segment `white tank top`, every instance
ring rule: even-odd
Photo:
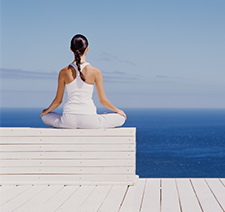
[[[90,84],[87,83],[82,80],[79,73],[77,65],[73,63],[69,64],[74,67],[76,71],[76,77],[71,83],[67,84],[66,83],[66,87],[68,98],[67,103],[65,104],[63,109],[63,113],[78,114],[97,114],[96,111],[96,107],[93,102],[92,98],[94,87],[94,85]],[[87,63],[81,64],[81,72],[85,66],[89,64],[89,63],[85,62]]]

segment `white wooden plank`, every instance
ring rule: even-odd
[[[33,136],[27,137],[18,137],[14,136],[16,137],[0,137],[0,143],[1,145],[14,144],[27,144],[31,145],[36,144],[40,144],[44,145],[51,144],[63,145],[78,144],[126,144],[134,144],[135,142],[135,137],[52,137],[45,137],[39,136],[41,137],[31,137]]]
[[[32,136],[22,137],[15,136],[13,137],[0,137],[0,144],[4,145],[7,144],[28,144],[32,145],[35,144],[40,144],[44,145],[49,144],[66,145],[75,144],[134,144],[135,142],[135,137],[110,137],[106,136],[102,137],[71,137],[65,136],[67,137],[58,137],[54,136],[48,137],[39,136],[33,137]]]
[[[134,179],[135,181],[135,176],[133,175],[112,175],[114,174],[106,175],[62,175],[59,174],[55,175],[1,175],[0,179],[2,184],[10,184],[10,182],[13,184],[29,184],[45,182],[47,184],[58,183],[62,184],[72,183],[72,184],[84,182],[83,183],[93,182],[97,182],[99,184],[106,182],[112,183],[115,182],[125,182],[129,184],[133,183]]]
[[[112,212],[119,211],[120,206],[125,196],[126,192],[128,188],[128,186],[112,186],[112,187],[103,203],[99,209],[98,208],[98,212]]]
[[[214,179],[206,179],[206,181],[211,191],[212,192],[219,203],[220,205],[223,209],[225,212],[225,188],[218,179],[212,178]]]
[[[2,205],[6,203],[15,198],[29,188],[31,187],[29,186],[9,186],[12,188],[8,190],[2,192],[0,196],[1,197],[0,200],[0,205]]]
[[[180,209],[178,195],[175,182],[175,179],[163,179],[161,180],[162,186],[162,197],[161,210],[162,212],[166,212],[170,211],[177,212],[179,211],[180,212]]]
[[[128,159],[136,157],[134,152],[1,152],[0,155],[0,159],[14,159],[18,158],[29,159],[33,159],[37,158],[38,159],[43,158],[41,159],[54,158],[67,158],[71,159],[75,158],[80,159],[100,159],[98,158],[117,159],[126,158]]]
[[[220,212],[220,211],[222,212],[222,210],[218,203],[214,197],[212,193],[204,180],[205,179],[191,179],[191,181],[202,208],[204,212],[209,212],[213,211]]]
[[[143,193],[145,185],[146,180],[144,179],[139,179],[137,185],[133,186],[130,186],[126,195],[124,199],[124,201],[122,205],[121,204],[120,212],[136,212],[140,210],[142,202]]]
[[[28,212],[37,211],[36,209],[41,205],[42,205],[49,199],[62,189],[65,186],[59,185],[56,185],[52,186],[47,186],[46,189],[42,190],[42,191],[32,198],[27,202],[16,209],[15,212]]]
[[[83,185],[77,189],[71,196],[58,207],[56,211],[59,212],[71,212],[78,211],[78,209],[92,192],[93,192],[96,186],[83,186]]]
[[[0,160],[0,163],[1,167],[21,166],[41,166],[39,167],[50,166],[54,167],[57,166],[73,166],[71,167],[80,166],[84,167],[89,166],[94,166],[98,167],[107,166],[120,166],[120,167],[124,166],[135,167],[135,160],[131,159],[123,159],[119,160],[107,159],[101,159],[89,160],[85,159],[81,160],[71,160],[73,159],[63,160],[58,159],[50,160],[41,160],[43,159],[37,160],[29,160],[31,159],[23,160],[24,159],[18,160],[14,159],[16,160],[9,159],[11,160]]]
[[[32,152],[37,151],[37,152],[44,151],[58,151],[62,152],[63,151],[72,152],[76,151],[80,152],[84,151],[85,152],[95,152],[95,151],[99,152],[103,151],[104,152],[130,152],[135,150],[135,146],[134,145],[124,144],[110,144],[102,145],[96,144],[80,145],[82,144],[77,145],[73,144],[67,145],[44,145],[40,144],[42,145],[0,145],[0,151],[3,152],[18,152],[23,151],[21,152],[30,151]]]
[[[1,167],[0,169],[1,173],[0,175],[9,174],[41,174],[39,173],[46,174],[57,174],[55,173],[62,174],[66,173],[71,174],[119,174],[135,174],[135,171],[133,167],[81,167],[54,167],[49,166],[51,167]]]
[[[15,186],[11,186],[3,185],[4,186],[0,186],[0,207],[3,202],[4,204],[3,199],[4,198],[6,197],[5,193],[6,195],[8,191],[9,193],[10,189],[12,191]]]
[[[107,195],[111,187],[112,186],[96,186],[96,187],[92,193],[88,197],[78,209],[79,212],[96,211],[97,211],[103,202]]]
[[[12,211],[16,209],[20,206],[27,202],[28,201],[40,192],[46,188],[46,186],[29,186],[31,187],[27,189],[22,193],[15,198],[8,202],[0,206],[0,211]]]
[[[64,202],[77,190],[77,187],[75,186],[65,186],[43,204],[36,208],[36,211],[45,212],[52,212],[54,211]]]
[[[136,132],[136,128],[124,128],[126,127],[121,128],[103,129],[63,129],[43,128],[2,128],[1,126],[0,131],[0,135],[3,136],[130,136],[134,136]]]
[[[189,179],[176,179],[176,181],[178,189],[180,199],[181,203],[182,211],[189,212],[193,212],[193,211],[197,212],[201,212],[202,211],[197,199],[194,192]]]
[[[5,192],[14,188],[14,186],[5,185],[1,185],[0,188],[0,198],[1,200],[1,195]]]
[[[148,212],[150,211],[155,212],[153,211],[158,212],[160,211],[160,179],[146,179],[146,184],[144,192],[143,200],[141,208],[141,212]]]

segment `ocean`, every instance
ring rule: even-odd
[[[153,178],[215,178],[225,178],[225,109],[128,109],[124,108],[128,118],[123,127],[137,127],[136,139],[137,143],[137,168],[136,172],[140,177]],[[0,127],[47,127],[42,122],[40,115],[42,109],[38,108],[0,108]],[[107,112],[107,111],[99,108],[98,113]],[[59,113],[63,109],[58,109]]]

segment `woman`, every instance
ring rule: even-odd
[[[101,71],[93,66],[86,62],[86,55],[89,49],[87,38],[82,35],[78,34],[73,37],[71,41],[71,51],[74,53],[75,59],[71,64],[61,70],[59,74],[58,81],[58,86],[57,93],[55,98],[52,102],[50,106],[42,111],[41,116],[44,123],[49,126],[59,128],[111,128],[123,125],[126,118],[126,114],[121,110],[114,106],[106,97],[103,86],[103,81]],[[94,83],[95,84],[98,96],[101,104],[110,110],[114,111],[116,113],[100,114],[96,114],[96,108],[93,102],[92,97],[94,87]],[[60,114],[52,112],[51,111],[57,108],[61,103],[63,98],[65,87],[66,87],[68,95],[68,100],[63,109],[63,114]]]

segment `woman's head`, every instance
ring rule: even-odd
[[[80,76],[83,81],[85,81],[85,79],[80,69],[81,57],[85,52],[86,48],[87,50],[88,45],[88,41],[86,37],[80,34],[78,34],[74,36],[71,41],[71,45],[70,47],[73,52],[74,52],[76,64],[80,73]]]
[[[73,54],[79,53],[80,57],[81,56],[83,55],[85,51],[88,46],[88,41],[86,37],[80,34],[78,34],[74,36],[71,41],[71,50],[75,53]]]

